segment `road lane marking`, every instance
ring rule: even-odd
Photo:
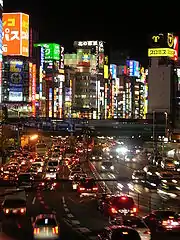
[[[64,208],[67,208],[67,205],[65,204],[63,204]]]
[[[62,197],[62,199],[63,205],[65,203],[65,199],[63,195]]]
[[[97,236],[91,236],[87,238],[90,240],[97,240]]]
[[[36,197],[34,197],[32,203],[34,206],[36,199]]]
[[[83,227],[79,227],[81,228],[77,228],[75,229],[83,233],[90,233],[92,231],[90,229]]]
[[[71,214],[67,214],[67,217],[70,218],[74,218],[74,216],[70,213]]]
[[[68,208],[64,208],[65,212],[70,212]]]
[[[72,225],[80,225],[80,222],[77,220],[71,220]]]
[[[67,198],[73,202],[73,203],[78,204],[80,203],[78,202],[77,202],[73,199],[70,197]]]

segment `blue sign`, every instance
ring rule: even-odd
[[[127,60],[126,62],[127,66],[129,69],[129,76],[136,77],[138,77],[138,79],[140,75],[139,68],[139,62],[137,61],[131,60]]]
[[[110,71],[112,78],[112,79],[116,79],[117,75],[117,66],[114,64],[110,64]]]
[[[2,25],[2,19],[0,19],[0,60],[2,63],[2,34],[3,30]]]
[[[23,101],[23,64],[24,66],[23,61],[14,60],[10,61],[9,81],[9,101]]]

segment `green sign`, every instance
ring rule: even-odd
[[[55,43],[49,43],[45,44],[47,43],[43,44],[42,43],[38,44],[34,44],[34,47],[44,47],[45,50],[44,57],[45,60],[60,60],[60,45]]]

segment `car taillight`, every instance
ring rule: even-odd
[[[135,213],[137,212],[137,208],[135,206],[133,209],[134,214]]]
[[[82,187],[79,188],[80,191],[84,191],[86,189]]]
[[[21,208],[20,211],[20,213],[24,214],[26,210],[23,208]]]
[[[38,228],[34,228],[34,233],[35,235],[40,233],[40,229]]]
[[[52,229],[53,234],[58,234],[58,227],[57,226],[53,228]]]
[[[99,189],[97,187],[93,187],[93,191],[97,191]]]
[[[118,213],[118,211],[114,208],[112,206],[111,211],[113,214]]]
[[[168,224],[168,221],[162,221],[162,225],[165,226],[169,225]]]
[[[121,200],[125,200],[123,201],[127,200],[127,197],[123,196],[122,198],[121,196]]]
[[[150,231],[146,231],[142,234],[150,234]]]
[[[8,214],[9,213],[9,209],[5,209],[5,213]]]

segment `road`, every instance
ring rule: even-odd
[[[27,217],[19,220],[21,228],[18,228],[14,221],[3,221],[1,225],[4,233],[6,233],[14,239],[20,240],[24,240],[24,236],[26,236],[26,240],[32,240],[32,227],[31,220],[36,216],[41,213],[52,213],[56,214],[60,227],[60,235],[62,240],[79,239],[77,240],[87,239],[92,240],[97,239],[97,235],[104,227],[109,225],[107,218],[101,214],[97,209],[97,205],[96,200],[91,199],[87,199],[81,200],[77,193],[72,190],[71,182],[60,182],[57,191],[53,192],[47,191],[41,191],[39,188],[29,194],[27,200],[27,208],[28,210]],[[127,177],[131,176],[133,169],[131,168],[138,168],[142,167],[142,163],[136,164],[129,164],[126,166],[120,163],[116,163],[115,168],[114,177],[122,176]],[[60,174],[60,178],[68,178],[69,170],[64,166]],[[82,165],[84,170],[90,175],[92,174],[89,167],[88,163],[84,162]],[[117,183],[113,182],[107,182],[109,188],[113,189],[117,189]],[[112,177],[112,175],[105,173],[99,173],[102,178]],[[156,196],[158,200],[159,198],[156,193],[148,193],[147,191],[147,196]],[[98,170],[100,169],[100,163],[93,163]],[[145,190],[141,189],[143,190],[141,196],[146,199],[145,194]],[[3,193],[6,188],[1,187],[0,192]],[[141,212],[145,213],[145,209],[140,208]],[[170,239],[175,240],[180,238],[171,237]],[[135,195],[136,193],[130,192],[131,196]],[[146,203],[144,203],[144,208],[147,209]],[[164,240],[169,239],[169,235],[167,238],[164,238]],[[2,202],[3,198],[0,198],[0,202]],[[143,205],[141,200],[139,205]],[[155,240],[159,238],[157,237],[152,239]],[[1,221],[3,216],[0,216]],[[112,187],[114,183],[115,187]]]
[[[156,189],[148,189],[148,188],[138,184],[132,184],[132,182],[115,181],[109,182],[111,181],[107,181],[106,183],[111,192],[115,193],[118,192],[122,192],[127,193],[134,198],[135,202],[138,207],[140,215],[144,215],[150,212],[151,210],[167,208],[171,208],[174,210],[180,211],[178,203],[173,201],[169,202],[164,202],[161,197],[157,194]],[[122,177],[131,179],[132,174],[134,170],[144,169],[143,168],[146,164],[147,166],[147,161],[144,157],[140,156],[137,158],[137,162],[131,163],[124,162],[123,160],[118,160],[118,163],[117,161],[113,159],[114,165],[114,172],[110,173],[109,172],[103,173],[101,169],[101,162],[92,162],[99,175],[102,179],[113,179],[113,178],[117,179]]]

